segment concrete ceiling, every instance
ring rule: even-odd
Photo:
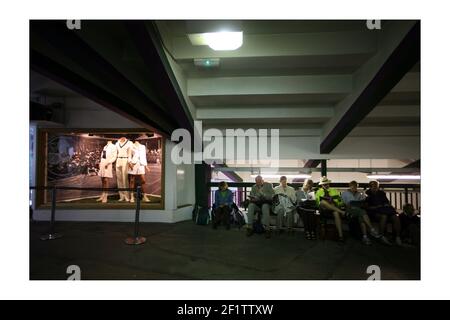
[[[54,97],[58,98],[77,97],[81,95],[60,84],[54,81],[53,81],[46,77],[31,70],[30,75],[30,96],[33,97],[37,96],[48,97],[54,98]]]
[[[382,30],[369,30],[364,20],[342,21],[252,21],[158,21],[157,25],[165,45],[166,53],[172,57],[175,65],[182,70],[186,88],[185,97],[193,107],[192,112],[195,120],[202,120],[205,127],[233,127],[241,125],[256,125],[269,128],[291,129],[295,124],[299,130],[305,127],[318,129],[322,139],[326,137],[360,93],[372,80],[376,73],[412,27],[414,21],[382,21]],[[391,133],[400,136],[420,133],[420,64],[416,63],[403,77],[351,132],[350,136],[376,135],[377,128],[389,128]],[[221,27],[243,30],[244,36],[243,46],[236,51],[214,51],[206,46],[193,46],[186,35],[192,33],[220,31]],[[220,66],[216,68],[199,68],[194,65],[194,58],[220,58]],[[382,137],[384,130],[378,130]]]
[[[151,22],[84,21],[82,30],[74,36],[56,23],[41,31],[32,27],[31,48],[69,71],[84,78],[85,86],[78,89],[78,81],[73,82],[74,91],[39,74],[31,73],[31,93],[45,96],[66,97],[77,95],[94,83],[97,89],[92,96],[107,106],[119,104],[125,113],[132,109],[137,114],[145,114],[155,127],[161,126],[168,135],[174,127],[183,127],[181,112],[174,112],[174,103],[167,98],[176,95],[160,90],[171,86],[168,80],[161,86],[162,69],[154,69],[158,59],[147,60],[148,50],[145,46],[150,40],[156,48],[160,40],[167,60],[178,86],[191,119],[202,120],[204,128],[280,128],[280,137],[286,137],[283,146],[292,150],[280,150],[283,159],[301,159],[303,153],[315,158],[304,159],[356,158],[367,159],[377,155],[383,158],[420,159],[420,123],[420,62],[408,68],[405,72],[366,114],[345,136],[335,152],[321,156],[319,145],[328,137],[374,79],[382,83],[393,77],[381,78],[379,72],[414,26],[417,21],[382,21],[382,30],[367,30],[366,20],[340,21],[207,21],[187,21],[171,20]],[[214,51],[206,46],[192,46],[186,34],[216,31],[222,27],[244,31],[244,45],[236,51]],[[199,68],[194,65],[194,58],[220,58],[219,68]],[[355,137],[371,137],[373,144],[361,151],[349,152],[352,145],[363,145]],[[161,40],[149,31],[155,22]],[[37,60],[38,72],[46,66],[47,60]],[[67,41],[81,49],[69,51],[66,47]],[[390,140],[389,151],[383,151],[383,141]],[[151,37],[141,31],[146,28]],[[412,138],[405,143],[404,137]],[[60,70],[55,66],[53,72]]]

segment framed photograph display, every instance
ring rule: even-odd
[[[164,148],[163,137],[155,133],[144,130],[128,130],[62,129],[38,129],[37,158],[37,181],[39,186],[72,187],[80,189],[57,189],[56,196],[56,202],[60,208],[112,209],[128,208],[135,207],[135,200],[136,194],[131,192],[124,193],[116,190],[110,190],[106,192],[106,201],[104,200],[105,194],[102,190],[81,190],[85,188],[96,188],[101,189],[106,179],[108,188],[125,188],[141,186],[143,191],[141,205],[146,209],[164,209],[164,181],[163,177],[164,169]],[[50,205],[52,200],[51,190],[38,190],[36,202],[38,207]]]

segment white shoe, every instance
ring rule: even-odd
[[[378,239],[382,237],[382,235],[378,233],[375,229],[371,229],[370,231],[370,235],[375,238]]]
[[[96,201],[98,202],[103,201],[104,195],[105,195],[103,192],[102,194]]]
[[[390,246],[392,246],[392,243],[384,236],[383,235],[380,239],[383,244]]]
[[[363,236],[362,241],[364,245],[371,245],[372,243],[370,239],[366,236]]]
[[[142,199],[143,202],[150,202],[150,200],[145,193]]]
[[[132,196],[129,200],[127,199],[125,200],[131,202],[129,203],[134,203],[135,201],[134,197]]]

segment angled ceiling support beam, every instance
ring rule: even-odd
[[[137,49],[148,70],[147,74],[148,78],[157,89],[160,94],[160,98],[165,102],[165,107],[174,118],[180,128],[184,128],[193,133],[193,119],[190,113],[182,93],[165,54],[161,37],[157,28],[154,22],[136,21],[126,21],[125,25],[133,42]]]
[[[64,21],[53,20],[49,21],[32,21],[30,25],[31,36],[37,35],[42,39],[48,42],[56,51],[51,53],[44,51],[44,55],[55,57],[54,59],[60,56],[70,59],[75,65],[67,65],[64,67],[70,70],[76,67],[84,71],[78,74],[84,78],[89,78],[92,83],[96,82],[98,86],[103,88],[130,105],[132,105],[148,118],[152,117],[159,127],[164,128],[163,133],[171,132],[176,126],[175,121],[173,121],[163,108],[153,101],[147,96],[135,85],[92,47],[77,35],[76,31],[67,29]]]
[[[315,160],[309,159],[311,160],[306,161],[304,165],[304,168],[317,168],[317,167],[321,162],[321,160]]]
[[[233,171],[220,171],[233,182],[243,182],[243,179],[237,174]],[[226,168],[229,167],[225,164],[216,164],[215,163],[214,168]]]
[[[330,153],[374,108],[396,85],[405,75],[420,59],[420,22],[415,22],[411,28],[375,74],[372,79],[325,137],[320,146],[320,152],[324,154]]]
[[[133,106],[120,98],[112,94],[108,91],[89,81],[42,54],[32,49],[30,53],[30,68],[35,71],[69,88],[74,91],[119,114],[130,120],[140,124],[144,128],[157,131],[162,134],[168,135],[169,133],[166,129],[160,126],[160,123],[153,118],[148,117]]]
[[[403,167],[406,168],[412,168],[419,169],[421,168],[421,164],[420,159],[415,161],[414,161],[409,164]]]

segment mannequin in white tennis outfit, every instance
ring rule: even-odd
[[[142,199],[145,203],[150,201],[147,196],[144,189],[145,181],[145,172],[147,163],[146,156],[146,146],[141,144],[136,140],[131,151],[131,156],[129,162],[129,168],[128,173],[130,177],[130,188],[135,188],[136,183],[136,179],[140,179],[143,197]],[[131,192],[130,202],[134,202],[134,192]]]
[[[108,141],[104,148],[103,148],[100,162],[99,167],[99,175],[102,181],[102,188],[104,189],[108,188],[109,183],[109,179],[113,178],[113,174],[112,167],[117,158],[117,150],[116,146],[111,142],[113,141]],[[107,201],[108,193],[104,191],[97,201],[102,201],[100,202],[106,203]]]
[[[115,144],[117,151],[116,169],[117,183],[117,188],[129,188],[128,177],[128,162],[131,156],[131,151],[133,147],[133,143],[125,137],[121,137]],[[119,201],[129,201],[129,191],[119,191],[120,196]]]

